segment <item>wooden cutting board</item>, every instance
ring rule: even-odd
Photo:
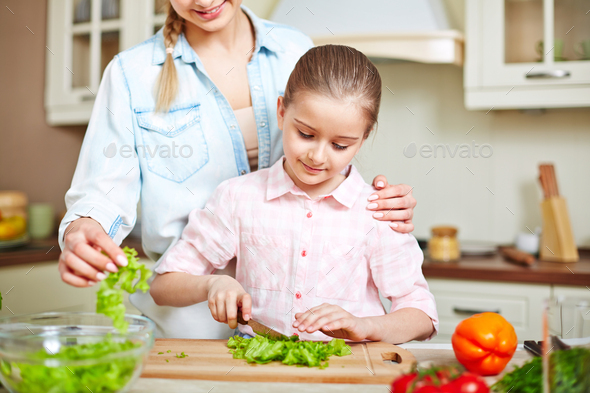
[[[265,364],[248,364],[244,359],[234,359],[226,345],[228,340],[160,339],[156,339],[154,348],[150,352],[143,371],[142,378],[196,379],[205,380],[263,382],[263,381],[280,382],[330,383],[377,384],[389,384],[399,375],[410,371],[417,361],[410,352],[394,345],[381,342],[349,343],[353,354],[341,357],[335,356],[330,357],[329,366],[325,369],[291,366],[276,362]],[[178,359],[175,354],[181,355],[181,351],[190,356]],[[390,363],[391,359],[398,363]],[[165,354],[158,355],[159,351]]]

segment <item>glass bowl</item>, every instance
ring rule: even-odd
[[[126,315],[125,319],[129,324],[128,332],[122,335],[113,327],[111,319],[103,315],[91,313],[56,312],[0,318],[0,382],[12,393],[85,393],[124,392],[138,379],[143,367],[143,363],[154,343],[153,333],[155,324],[147,318],[133,315]]]

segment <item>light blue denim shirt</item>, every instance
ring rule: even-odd
[[[229,103],[209,77],[201,61],[184,36],[180,35],[173,54],[179,82],[179,93],[167,114],[155,113],[155,85],[166,56],[162,30],[156,35],[136,46],[117,55],[106,68],[85,136],[71,187],[66,194],[67,213],[61,222],[59,230],[60,248],[64,248],[64,232],[68,224],[80,217],[90,217],[99,222],[111,238],[119,245],[135,226],[137,201],[141,198],[142,243],[145,253],[155,261],[180,237],[191,210],[203,207],[217,186],[224,180],[250,172],[244,141],[237,120]],[[247,70],[252,103],[258,132],[259,168],[268,168],[282,156],[282,135],[276,120],[276,105],[278,96],[283,94],[289,75],[298,59],[313,45],[310,38],[293,28],[257,18],[247,7],[242,7],[250,19],[255,30],[256,42]],[[131,301],[158,325],[158,335],[172,337],[221,337],[228,331],[220,328],[210,316],[206,303],[184,308],[158,307],[148,294],[134,294]]]

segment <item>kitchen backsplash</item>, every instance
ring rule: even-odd
[[[416,237],[430,237],[430,227],[440,224],[451,224],[459,226],[459,239],[501,242],[512,242],[518,232],[542,225],[540,210],[541,193],[538,181],[538,163],[545,161],[554,162],[561,194],[566,197],[575,237],[579,246],[590,246],[590,122],[590,108],[568,109],[552,109],[543,113],[512,111],[467,111],[463,106],[462,69],[454,66],[405,63],[378,64],[384,84],[382,106],[377,132],[365,144],[354,163],[368,182],[377,174],[385,174],[390,182],[414,185],[413,193],[418,201],[414,219]]]

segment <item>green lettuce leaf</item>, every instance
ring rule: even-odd
[[[128,324],[125,320],[125,313],[126,309],[123,303],[124,297],[123,290],[131,294],[139,290],[145,293],[149,288],[147,281],[152,276],[152,271],[139,262],[137,250],[127,247],[122,248],[128,260],[128,265],[124,267],[118,267],[119,271],[115,273],[110,273],[108,277],[101,282],[99,291],[97,293],[97,303],[96,312],[101,313],[109,317],[113,320],[113,326],[122,333],[126,332],[128,328]]]
[[[333,355],[340,356],[350,355],[352,352],[350,346],[346,345],[345,341],[341,339],[333,339],[328,343],[309,341],[300,341],[296,335],[289,337],[284,336],[276,340],[264,335],[259,335],[252,338],[245,338],[238,336],[234,336],[229,338],[227,345],[234,358],[239,359],[244,359],[249,363],[253,363],[264,364],[273,361],[280,361],[285,364],[303,366],[324,368],[328,366],[328,358]]]
[[[67,366],[51,367],[43,365],[3,361],[0,370],[8,380],[14,383],[18,391],[33,393],[79,393],[91,391],[95,393],[103,393],[121,390],[131,379],[141,359],[131,356],[87,366]],[[87,344],[64,346],[58,353],[52,354],[42,350],[31,355],[31,359],[52,359],[75,360],[96,359],[109,354],[133,349],[142,345],[128,340],[121,342],[114,341],[111,336],[107,336],[103,341]]]

